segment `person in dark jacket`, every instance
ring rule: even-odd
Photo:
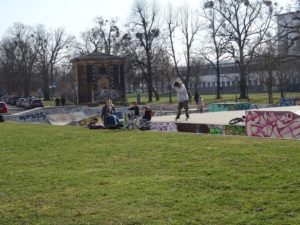
[[[61,97],[61,103],[63,107],[65,105],[65,101],[66,101],[64,97]]]
[[[144,114],[140,122],[140,129],[143,130],[149,130],[151,129],[150,124],[151,119],[154,114],[154,113],[149,107],[145,106],[143,108]]]
[[[101,114],[101,117],[103,121],[105,129],[106,128],[117,128],[121,127],[119,120],[115,114],[114,116],[114,112],[116,111],[111,99],[107,99],[109,100],[106,100],[106,104],[103,106]]]
[[[107,99],[106,102],[106,104],[104,105],[102,109],[101,116],[102,120],[104,121],[106,117],[113,115],[114,112],[116,111],[111,99]]]
[[[91,122],[88,124],[88,128],[91,129],[100,129],[104,128],[104,126],[98,123],[98,118],[93,118]]]
[[[144,113],[144,114],[142,118],[142,119],[146,121],[150,121],[152,117],[153,112],[152,111],[149,107],[145,106],[143,107]]]
[[[132,105],[129,109],[128,107],[128,110],[132,110],[133,112],[133,116],[136,118],[140,116],[140,111],[138,106],[136,102],[134,101],[133,100]]]
[[[57,97],[55,100],[55,105],[58,106],[60,105],[60,99]]]
[[[197,90],[196,91],[194,95],[194,100],[197,106],[198,106],[199,102],[199,94]]]

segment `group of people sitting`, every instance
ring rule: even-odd
[[[103,120],[103,125],[98,123],[99,122],[97,118],[93,118],[91,122],[89,123],[88,127],[91,129],[112,128],[111,129],[124,127],[123,126],[123,125],[118,118],[116,110],[113,104],[111,99],[108,99],[102,109],[101,116],[102,122]],[[149,123],[152,117],[153,113],[151,109],[146,106],[142,107],[144,112],[142,117],[140,117],[140,111],[139,107],[135,101],[133,101],[131,107],[127,109],[129,111],[127,115],[128,119],[128,122],[126,128],[134,127],[134,123],[139,122],[139,128],[142,129],[148,129]]]
[[[133,101],[131,106],[129,109],[128,107],[129,113],[127,114],[128,120],[127,128],[133,128],[136,126],[140,127],[140,129],[149,129],[149,123],[154,113],[149,107],[145,106],[143,106],[143,114],[142,118],[140,115],[140,111],[139,107],[135,101]]]

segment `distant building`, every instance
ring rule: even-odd
[[[105,102],[106,99],[111,99],[115,102],[121,103],[125,102],[124,68],[125,62],[126,61],[124,57],[109,55],[101,53],[93,53],[75,58],[71,59],[73,76],[74,86],[75,104],[91,104],[89,103],[97,104]]]
[[[277,21],[278,41],[279,53],[282,55],[299,55],[300,57],[300,12],[288,12],[290,13],[278,14],[277,17]]]
[[[284,58],[282,65],[279,63],[273,63],[272,87],[273,91],[278,91],[282,88],[286,91],[300,91],[300,73],[297,72],[297,67],[299,64],[299,60],[293,60],[287,66]],[[191,69],[192,73],[189,82],[189,90],[193,95],[197,89],[200,94],[216,94],[217,88],[217,81],[216,72],[210,64],[206,64],[208,65],[194,66]],[[268,91],[268,73],[265,68],[269,65],[264,65],[262,62],[257,60],[251,63],[248,67],[246,84],[247,82],[247,90],[249,93],[264,92]],[[221,69],[220,82],[221,94],[230,93],[240,93],[240,82],[239,84],[240,77],[238,65],[233,62],[229,63],[223,63],[220,65]],[[162,79],[160,84],[157,90],[160,94],[167,93],[169,83],[165,80]],[[179,71],[184,77],[186,72],[186,67],[179,67]],[[143,92],[147,92],[147,84],[143,82],[142,88]],[[174,75],[172,80],[176,79],[175,75],[175,71],[173,71]]]
[[[194,93],[197,89],[200,93],[211,94],[216,94],[217,82],[216,72],[210,64],[200,66],[193,71],[198,71],[190,78],[189,87],[191,92]],[[232,93],[239,92],[239,80],[240,78],[238,69],[238,65],[235,63],[224,63],[220,65],[221,69],[220,83],[221,93]],[[254,65],[250,65],[248,73],[247,80],[248,91],[253,92],[259,92],[264,91],[264,86],[261,74],[258,66],[253,64]],[[180,70],[183,75],[185,69],[186,71],[186,67],[181,67]]]

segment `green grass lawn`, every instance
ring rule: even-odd
[[[300,142],[298,141],[236,137],[213,136],[179,133],[147,132],[118,130],[91,130],[77,127],[5,123],[0,123],[0,225],[11,225],[135,225],[153,224],[158,225],[190,225],[209,224],[213,225],[252,224],[271,225],[300,224]]]

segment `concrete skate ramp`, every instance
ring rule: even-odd
[[[67,106],[63,107],[61,106],[59,107],[50,107],[38,108],[22,112],[17,114],[11,115],[6,115],[3,120],[10,121],[20,122],[39,123],[48,123],[56,125],[77,124],[78,121],[83,120],[90,117],[96,116],[101,114],[101,107],[73,106]]]
[[[292,106],[288,107],[281,107],[261,109],[254,111],[246,111],[246,118],[247,122],[246,125],[247,135],[257,137],[279,138],[288,139],[300,139],[300,106]]]
[[[215,134],[220,134],[224,135],[229,133],[233,134],[232,130],[234,129],[236,130],[234,133],[245,135],[245,130],[244,128],[245,124],[238,124],[233,127],[229,125],[229,121],[234,118],[239,117],[245,116],[245,110],[238,111],[224,111],[218,112],[198,113],[194,113],[190,114],[190,119],[186,121],[184,113],[179,120],[175,121],[175,115],[161,116],[153,117],[151,121],[151,130],[164,131],[175,132],[179,131],[180,132],[206,133]]]
[[[178,132],[183,132],[204,133],[222,135],[243,135],[259,137],[292,139],[296,139],[300,140],[300,106],[292,106],[288,107],[278,107],[236,111],[211,112],[207,113],[198,113],[190,114],[190,118],[187,122],[183,113],[180,120],[175,121],[175,115],[153,117],[151,121],[151,130]],[[229,124],[230,119],[246,116],[246,123],[239,123],[232,125]]]
[[[229,121],[234,118],[239,117],[245,116],[245,110],[242,110],[238,111],[228,111],[216,112],[200,113],[196,113],[190,114],[190,118],[187,122],[185,119],[185,115],[183,112],[180,119],[175,123],[195,123],[208,124],[225,125],[229,124]],[[175,116],[177,115],[170,115],[166,116],[161,116],[153,117],[151,121],[154,122],[175,122]]]
[[[75,113],[63,114],[52,114],[47,116],[47,119],[50,124],[55,125],[67,125],[71,123],[78,122],[88,117],[82,112],[73,112]]]

